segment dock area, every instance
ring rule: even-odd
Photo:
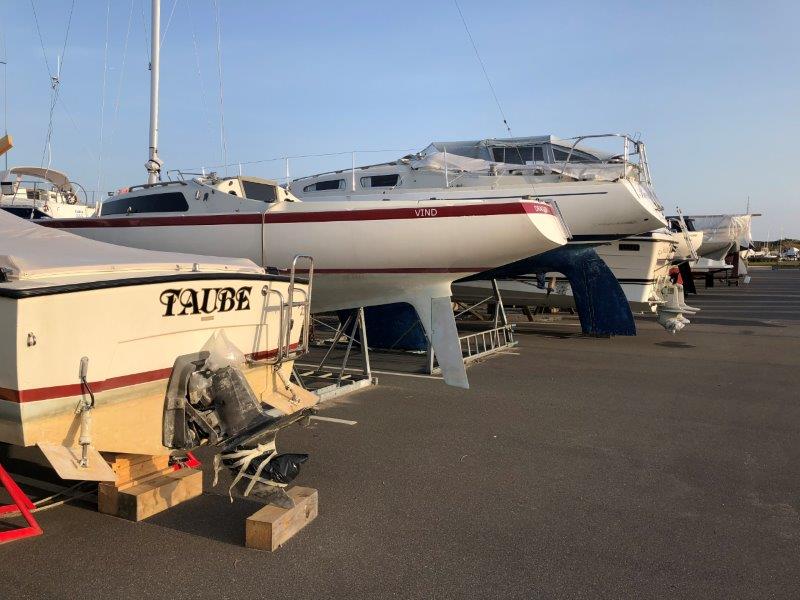
[[[466,393],[424,376],[378,374],[380,384],[327,402],[309,426],[289,428],[280,440],[282,451],[306,451],[312,456],[295,483],[319,490],[319,517],[274,554],[243,548],[244,520],[259,508],[257,501],[228,498],[228,474],[213,488],[212,461],[199,452],[206,481],[203,495],[137,524],[102,514],[79,501],[36,514],[46,535],[0,546],[2,598],[354,598],[797,598],[800,586],[800,270],[752,270],[750,285],[699,288],[686,302],[703,309],[683,332],[671,336],[650,317],[637,318],[638,336],[603,339],[583,337],[573,318],[518,325],[513,356],[484,360],[469,366],[470,390]],[[32,496],[45,494],[28,478],[19,483]]]

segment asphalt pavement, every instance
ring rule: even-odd
[[[260,506],[251,500],[228,500],[226,482],[212,488],[206,459],[206,492],[200,497],[138,524],[99,514],[83,504],[66,505],[38,514],[43,536],[0,546],[0,598],[798,598],[800,592],[800,271],[754,271],[749,286],[704,288],[688,302],[703,309],[686,330],[672,337],[648,317],[637,319],[638,337],[595,340],[578,335],[573,318],[521,326],[516,350],[469,367],[470,391],[458,390],[424,377],[381,375],[379,386],[330,402],[319,414],[357,422],[353,425],[323,420],[287,431],[279,441],[281,451],[302,451],[312,456],[295,483],[319,489],[319,517],[274,554],[243,548],[244,520]]]

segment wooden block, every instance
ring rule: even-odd
[[[169,455],[153,456],[148,455],[126,454],[110,454],[106,453],[105,457],[117,477],[117,487],[122,487],[129,483],[142,480],[152,475],[161,473],[167,469],[169,465]]]
[[[123,488],[113,484],[101,483],[98,489],[98,509],[101,513],[108,514],[135,521],[140,521],[173,506],[202,494],[203,477],[200,470],[184,468],[177,471],[166,471]]]
[[[316,489],[301,487],[294,487],[287,490],[287,494],[293,499],[295,507],[287,509],[271,504],[265,506],[246,520],[246,547],[261,550],[275,551],[303,528],[316,518],[318,511],[318,493]]]

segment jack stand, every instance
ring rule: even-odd
[[[80,431],[79,444],[81,447],[81,456],[78,466],[82,469],[88,469],[89,465],[89,460],[88,456],[91,443],[91,411],[94,407],[95,401],[94,394],[89,386],[87,378],[89,357],[82,357],[80,363],[79,377],[83,390],[89,394],[89,400],[83,395],[76,408],[76,414],[80,414]]]
[[[519,343],[514,338],[514,326],[509,324],[501,293],[496,279],[491,280],[493,294],[476,304],[467,307],[455,314],[456,320],[467,313],[476,314],[474,310],[485,303],[493,308],[493,319],[492,328],[467,335],[459,336],[465,364],[514,347]],[[435,356],[432,348],[429,343],[427,353],[427,369],[429,374],[436,374],[440,371],[435,362]]]
[[[372,377],[366,328],[363,308],[359,308],[335,328],[315,318],[315,324],[334,330],[334,336],[327,351],[321,361],[316,365],[295,363],[293,377],[298,384],[317,395],[321,402],[377,383]],[[347,367],[354,343],[358,345],[362,353],[363,367],[360,373]],[[340,366],[326,365],[334,349],[346,339],[346,346]]]
[[[0,532],[0,544],[28,537],[41,535],[43,531],[36,521],[31,512],[34,508],[34,504],[30,500],[21,490],[0,464],[0,485],[5,488],[11,497],[12,504],[0,506],[0,515],[19,512],[29,526]]]

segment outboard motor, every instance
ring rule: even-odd
[[[231,489],[241,481],[247,482],[242,494],[246,496],[255,489],[260,492],[269,491],[263,488],[283,488],[298,475],[300,465],[308,459],[307,454],[278,454],[276,448],[276,435],[283,428],[307,416],[309,411],[303,410],[287,415],[262,404],[253,391],[239,367],[245,363],[244,355],[224,337],[224,333],[217,333],[201,353],[179,357],[175,362],[168,386],[164,409],[163,444],[170,449],[189,450],[201,445],[214,446],[218,451],[215,460],[215,485],[219,469],[223,466],[235,473]]]

